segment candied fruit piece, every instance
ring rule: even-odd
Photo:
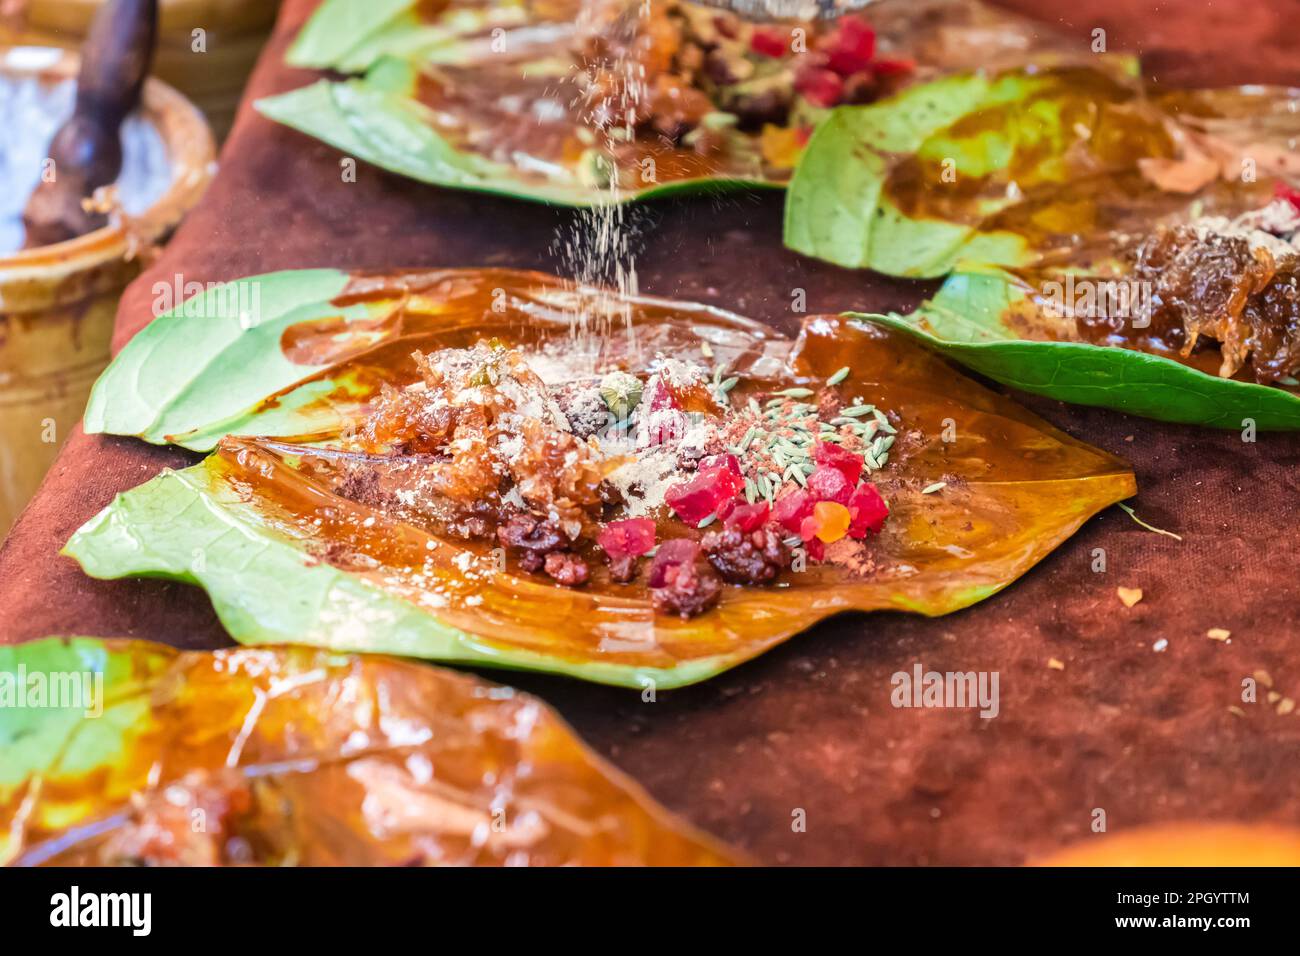
[[[651,563],[648,578],[648,586],[652,588],[667,587],[676,578],[678,570],[684,565],[693,564],[699,556],[700,547],[697,542],[686,538],[668,539],[661,544]]]
[[[743,502],[727,503],[719,514],[720,519],[726,528],[738,530],[747,533],[757,530],[765,524],[768,518],[770,510],[768,504],[764,501],[759,501],[751,504]]]
[[[643,555],[654,549],[656,528],[652,518],[630,518],[608,523],[597,534],[597,543],[612,560]]]
[[[815,514],[811,513],[800,521],[798,532],[800,537],[806,542],[815,538],[820,528],[820,520]]]
[[[806,490],[802,488],[794,488],[775,500],[773,512],[774,516],[780,525],[788,531],[794,533],[799,533],[802,521],[811,514],[815,501],[812,495]]]
[[[719,467],[724,467],[738,477],[744,476],[737,456],[729,453],[706,456],[700,461],[697,469],[701,471]]]
[[[847,77],[865,70],[870,66],[875,52],[876,36],[874,29],[864,20],[858,17],[847,16],[840,19],[837,29],[826,38],[821,45],[821,51],[826,54],[829,69],[840,76]]]
[[[883,57],[874,60],[871,65],[872,72],[878,77],[885,78],[908,75],[916,71],[916,64],[913,59],[902,57]]]
[[[819,466],[807,478],[807,488],[815,500],[834,502],[844,505],[848,502],[854,490],[854,485],[848,480],[843,472],[834,467]]]
[[[814,447],[813,453],[814,461],[819,465],[836,469],[841,472],[851,487],[856,486],[864,467],[863,457],[832,442],[818,442]]]
[[[772,58],[781,58],[791,51],[791,36],[789,32],[773,27],[767,27],[759,26],[754,29],[750,45],[752,51],[760,55]]]
[[[855,490],[847,505],[852,520],[848,532],[851,537],[858,539],[865,537],[867,533],[879,533],[889,513],[888,506],[875,487],[868,483],[864,483]]]
[[[725,466],[720,466],[699,471],[693,479],[673,485],[665,494],[665,502],[682,521],[692,527],[698,527],[706,518],[715,515],[723,504],[736,496],[737,492],[743,488],[743,479]]]
[[[1275,199],[1285,200],[1293,206],[1297,212],[1300,212],[1300,188],[1295,187],[1283,180],[1279,180],[1275,183],[1274,190]]]
[[[794,84],[796,91],[812,104],[819,107],[828,108],[835,106],[839,101],[843,93],[844,85],[843,79],[835,72],[829,69],[812,66],[805,66],[796,73]]]
[[[682,405],[678,397],[661,374],[655,374],[649,380],[643,391],[642,400],[651,411],[656,411],[668,408],[681,409]]]
[[[851,516],[848,508],[843,504],[832,501],[821,501],[814,506],[813,520],[817,521],[817,529],[814,535],[825,544],[829,544],[839,540],[847,534],[851,523]]]

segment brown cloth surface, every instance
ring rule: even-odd
[[[1261,685],[1258,704],[1242,703],[1242,679],[1264,669],[1283,697],[1300,697],[1300,551],[1293,526],[1300,494],[1300,437],[1267,433],[1246,444],[1239,434],[1173,426],[1023,396],[1026,404],[1066,431],[1131,460],[1139,477],[1138,515],[1182,535],[1182,542],[1146,531],[1112,508],[1007,591],[969,610],[936,621],[890,613],[838,617],[724,676],[644,703],[636,692],[509,672],[488,675],[536,692],[559,708],[583,736],[676,812],[767,862],[807,864],[1015,864],[1091,835],[1094,808],[1104,809],[1111,833],[1147,823],[1183,820],[1300,821],[1300,711],[1280,716]],[[342,183],[337,152],[254,115],[245,104],[211,192],[152,270],[129,290],[120,311],[117,347],[148,320],[155,281],[213,281],[293,267],[506,266],[556,269],[551,243],[567,211],[422,186],[362,165],[356,183]],[[56,551],[113,495],[194,457],[128,439],[85,436],[77,432],[0,553],[0,642],[67,633],[135,636],[198,649],[228,644],[201,590],[146,581],[94,582]],[[780,247],[780,196],[740,196],[653,204],[638,211],[647,239],[638,263],[644,291],[719,304],[789,329],[792,289],[806,288],[810,310],[909,308],[927,289],[803,260]],[[1086,42],[1095,27],[1106,29],[1110,48],[1143,52],[1159,77],[1178,83],[1285,82],[1300,85],[1300,1],[1248,4],[1194,0],[1010,0],[1006,5],[1064,24]],[[984,721],[973,711],[894,709],[890,676],[917,663],[935,671],[998,671],[1001,713]],[[292,0],[250,86],[250,97],[293,88],[312,78],[281,65],[286,42],[314,3]],[[1120,604],[1116,586],[1143,588],[1146,597],[1131,609]],[[1209,628],[1230,629],[1230,644],[1206,638]],[[1091,570],[1098,548],[1106,552],[1106,573]]]

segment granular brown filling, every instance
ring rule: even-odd
[[[1271,384],[1300,372],[1300,255],[1278,256],[1240,236],[1200,235],[1193,227],[1185,226],[1158,230],[1134,250],[1131,278],[1152,285],[1148,329],[1092,318],[1078,318],[1080,336],[1091,341],[1101,335],[1165,340],[1187,356],[1209,339],[1223,354],[1219,375],[1228,379],[1245,369],[1258,383]]]

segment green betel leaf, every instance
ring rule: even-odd
[[[145,692],[164,664],[167,649],[161,647],[157,655],[141,654],[134,661],[112,653],[102,642],[88,638],[69,638],[0,647],[0,820],[4,820],[6,808],[16,810],[25,784],[36,778],[86,775],[126,761],[139,731],[138,722],[149,710]],[[6,825],[0,825],[0,865],[12,860],[14,848],[8,841],[22,835]],[[47,804],[53,818],[66,823],[75,811],[75,800],[62,805],[56,797]],[[124,792],[110,777],[104,781],[105,792]]]
[[[319,7],[289,51],[289,63],[352,74],[258,101],[256,107],[266,116],[383,169],[430,184],[577,207],[694,193],[784,187],[809,131],[827,111],[801,94],[795,79],[798,57],[754,54],[740,22],[724,37],[714,20],[734,15],[688,4],[641,5],[638,0],[614,0],[594,9],[577,0],[454,0],[435,6],[410,1],[360,5],[338,0]],[[736,62],[734,79],[718,83],[672,64],[672,45],[701,43]],[[774,96],[783,104],[779,121],[761,122],[747,116],[756,100]],[[913,67],[899,68],[872,81],[885,90],[910,82]],[[828,21],[802,24],[810,45],[835,28]],[[903,58],[896,34],[911,31],[895,21],[888,43]]]
[[[352,51],[365,48],[395,30],[405,34],[416,25],[412,22],[415,0],[368,0],[364,3],[357,3],[352,0],[326,0],[311,17],[296,38],[285,58],[289,64],[300,68],[345,69]]]
[[[1134,350],[1067,341],[1031,340],[1020,337],[1030,324],[1020,319],[1031,306],[1019,285],[996,273],[959,273],[949,277],[935,298],[910,315],[863,315],[858,318],[903,331],[935,351],[994,380],[1028,392],[1076,404],[1105,407],[1160,420],[1238,430],[1252,422],[1260,430],[1300,430],[1300,396],[1283,389],[1215,376],[1166,357]]]
[[[308,387],[293,400],[263,407],[262,400],[309,376],[317,368],[286,357],[280,342],[284,330],[296,324],[322,319],[362,320],[371,314],[365,305],[335,306],[330,301],[344,290],[351,277],[337,270],[307,270],[264,275],[211,288],[166,311],[135,336],[94,385],[83,421],[86,432],[132,435],[156,444],[173,443],[196,450],[210,450],[222,434],[246,431],[255,419],[262,434],[301,434],[315,430],[329,415],[329,406],[318,407],[314,414],[299,415],[299,406],[321,393]],[[159,283],[153,290],[161,305],[179,300],[194,291]]]
[[[122,496],[74,535],[63,552],[77,560],[89,576],[108,579],[134,575],[184,581],[205,588],[225,629],[237,640],[248,645],[296,643],[342,650],[395,654],[453,663],[547,671],[601,683],[669,688],[702,680],[727,668],[729,661],[721,654],[661,667],[577,659],[529,650],[525,642],[511,646],[484,639],[439,619],[434,593],[426,607],[386,586],[382,576],[343,571],[311,553],[306,540],[278,530],[273,514],[241,496],[224,478],[229,463],[216,456],[183,472],[170,471]],[[519,593],[548,592],[550,614],[563,614],[552,588],[515,582]]]
[[[1166,155],[1170,149],[1158,118],[1125,118],[1123,149],[1108,140],[1116,120],[1137,96],[1136,88],[1122,79],[1129,62],[1120,58],[1103,71],[1066,68],[1030,72],[1014,71],[990,78],[982,74],[959,75],[911,88],[877,105],[839,108],[814,134],[789,185],[785,221],[785,244],[794,250],[850,268],[869,268],[886,274],[921,278],[943,276],[962,263],[1020,265],[1035,261],[1042,253],[1037,234],[1007,212],[1018,208],[1039,229],[1045,216],[1038,201],[1071,180],[1073,165],[1091,150],[1087,162],[1097,177],[1117,177],[1134,168],[1140,147],[1146,156]]]
[[[873,317],[922,338],[926,344],[1000,382],[1066,401],[1109,407],[1164,420],[1226,427],[1297,428],[1296,395],[1287,389],[1255,384],[1223,360],[1216,342],[1226,334],[1206,318],[1195,333],[1183,330],[1187,317],[1166,309],[1150,334],[1159,304],[1183,293],[1158,293],[1150,273],[1135,274],[1134,246],[1157,230],[1213,213],[1218,223],[1263,209],[1274,197],[1274,179],[1239,181],[1229,176],[1233,143],[1254,144],[1245,154],[1272,157],[1276,169],[1287,155],[1282,116],[1294,116],[1294,93],[1267,89],[1151,95],[1120,66],[1116,69],[1058,68],[960,76],[913,88],[874,106],[840,109],[816,132],[792,181],[787,200],[785,240],[792,249],[846,266],[917,278],[954,274],[935,300],[911,317]],[[1060,309],[1043,305],[1050,289],[1077,288],[1093,293]],[[1146,305],[1113,311],[1099,297],[1108,288],[1119,287],[1125,301],[1144,296]],[[1194,351],[1179,348],[1184,338],[1198,345]]]
[[[158,397],[164,416],[132,394],[122,402],[149,425],[158,417],[188,430],[178,437],[193,445],[222,436],[217,452],[197,467],[165,474],[119,498],[73,536],[65,551],[95,577],[156,576],[194,583],[206,589],[225,627],[241,644],[304,643],[339,650],[385,652],[475,665],[536,669],[617,685],[673,687],[700,681],[757,656],[835,612],[891,609],[939,616],[983,600],[1024,573],[1100,509],[1134,494],[1134,478],[1123,462],[1074,440],[963,376],[902,335],[851,326],[835,316],[810,318],[797,342],[717,308],[632,296],[603,305],[631,321],[642,350],[731,371],[730,394],[738,409],[774,389],[813,394],[801,384],[834,381],[848,400],[890,410],[908,429],[896,442],[888,417],[874,419],[880,458],[875,475],[891,513],[857,564],[813,564],[773,586],[726,586],[716,606],[688,619],[657,608],[645,573],[616,582],[595,545],[575,544],[592,573],[580,587],[562,587],[498,553],[496,537],[457,534],[404,508],[402,496],[374,498],[352,483],[360,467],[381,484],[411,465],[440,467],[421,454],[366,452],[363,435],[385,395],[421,394],[420,361],[413,357],[485,343],[546,364],[572,346],[567,318],[590,305],[585,291],[549,276],[503,270],[442,270],[340,280],[328,272],[303,283],[294,305],[301,317],[249,342],[231,342],[243,365],[272,372],[263,392],[244,381],[238,399],[221,399],[222,381],[206,373],[224,362],[221,351],[181,351],[190,316],[166,315],[117,358],[130,375],[109,369],[120,385]],[[691,531],[660,508],[658,541]],[[412,492],[406,503],[437,505],[436,492]],[[170,401],[179,390],[195,413],[181,417]],[[334,297],[322,302],[305,293],[314,281]],[[102,416],[116,420],[113,392],[107,391]],[[266,438],[268,427],[280,427],[291,442]],[[275,362],[255,357],[260,348],[281,353]],[[304,378],[285,385],[294,360]],[[292,429],[303,422],[319,427],[303,436]],[[199,415],[210,394],[212,415]]]
[[[553,165],[545,178],[455,147],[431,127],[425,109],[403,88],[412,81],[409,69],[395,60],[381,60],[366,78],[338,81],[323,80],[295,91],[255,101],[255,108],[267,117],[338,148],[347,155],[425,183],[565,206],[580,207],[609,203],[612,193],[607,187],[584,180],[581,171]],[[754,188],[781,189],[783,185],[753,177],[730,175],[706,175],[655,183],[617,193],[618,199],[647,199]]]
[[[302,647],[187,652],[138,640],[55,637],[0,649],[0,865],[104,866],[109,865],[726,865],[742,862],[736,854],[670,815],[631,781],[590,751],[549,707],[531,696],[460,673],[378,656],[359,657]]]
[[[785,210],[785,244],[796,251],[849,268],[871,268],[894,275],[929,276],[944,274],[958,250],[972,237],[971,227],[936,221],[913,223],[880,194],[892,154],[914,153],[927,137],[976,107],[989,96],[991,82],[981,75],[954,77],[910,89],[878,105],[837,109],[814,133],[789,186]],[[1016,256],[1015,249],[998,257]]]
[[[398,58],[415,63],[463,63],[495,40],[499,49],[514,50],[545,39],[550,32],[572,29],[572,24],[532,26],[529,19],[535,17],[530,0],[453,0],[435,12],[418,0],[382,0],[376,3],[358,3],[353,0],[328,0],[317,9],[291,46],[285,60],[292,66],[361,74],[386,57]]]

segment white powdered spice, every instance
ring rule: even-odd
[[[1300,253],[1300,211],[1287,200],[1279,199],[1260,209],[1245,213],[1231,220],[1222,216],[1208,216],[1194,219],[1190,224],[1199,240],[1205,241],[1213,237],[1243,239],[1253,248],[1264,248],[1276,259]]]
[[[577,66],[576,86],[581,95],[568,107],[579,111],[580,130],[585,131],[593,144],[584,160],[586,171],[579,173],[603,188],[595,203],[576,211],[571,222],[562,227],[553,245],[569,273],[585,287],[580,305],[568,318],[575,352],[592,360],[601,354],[600,343],[613,332],[616,320],[621,320],[628,345],[635,351],[635,334],[630,305],[622,298],[639,292],[633,241],[644,213],[622,201],[620,179],[639,170],[619,170],[615,156],[620,144],[634,138],[638,107],[648,94],[644,65],[628,52],[642,36],[649,4],[632,9],[633,15],[617,23],[607,22],[599,5],[583,5],[577,17],[576,30],[578,38],[607,37],[614,52],[612,60],[594,67]],[[614,292],[603,289],[608,283]]]
[[[623,495],[626,501],[626,517],[640,517],[650,515],[663,506],[666,491],[679,480],[676,452],[665,447],[643,453],[614,471],[608,479]]]

